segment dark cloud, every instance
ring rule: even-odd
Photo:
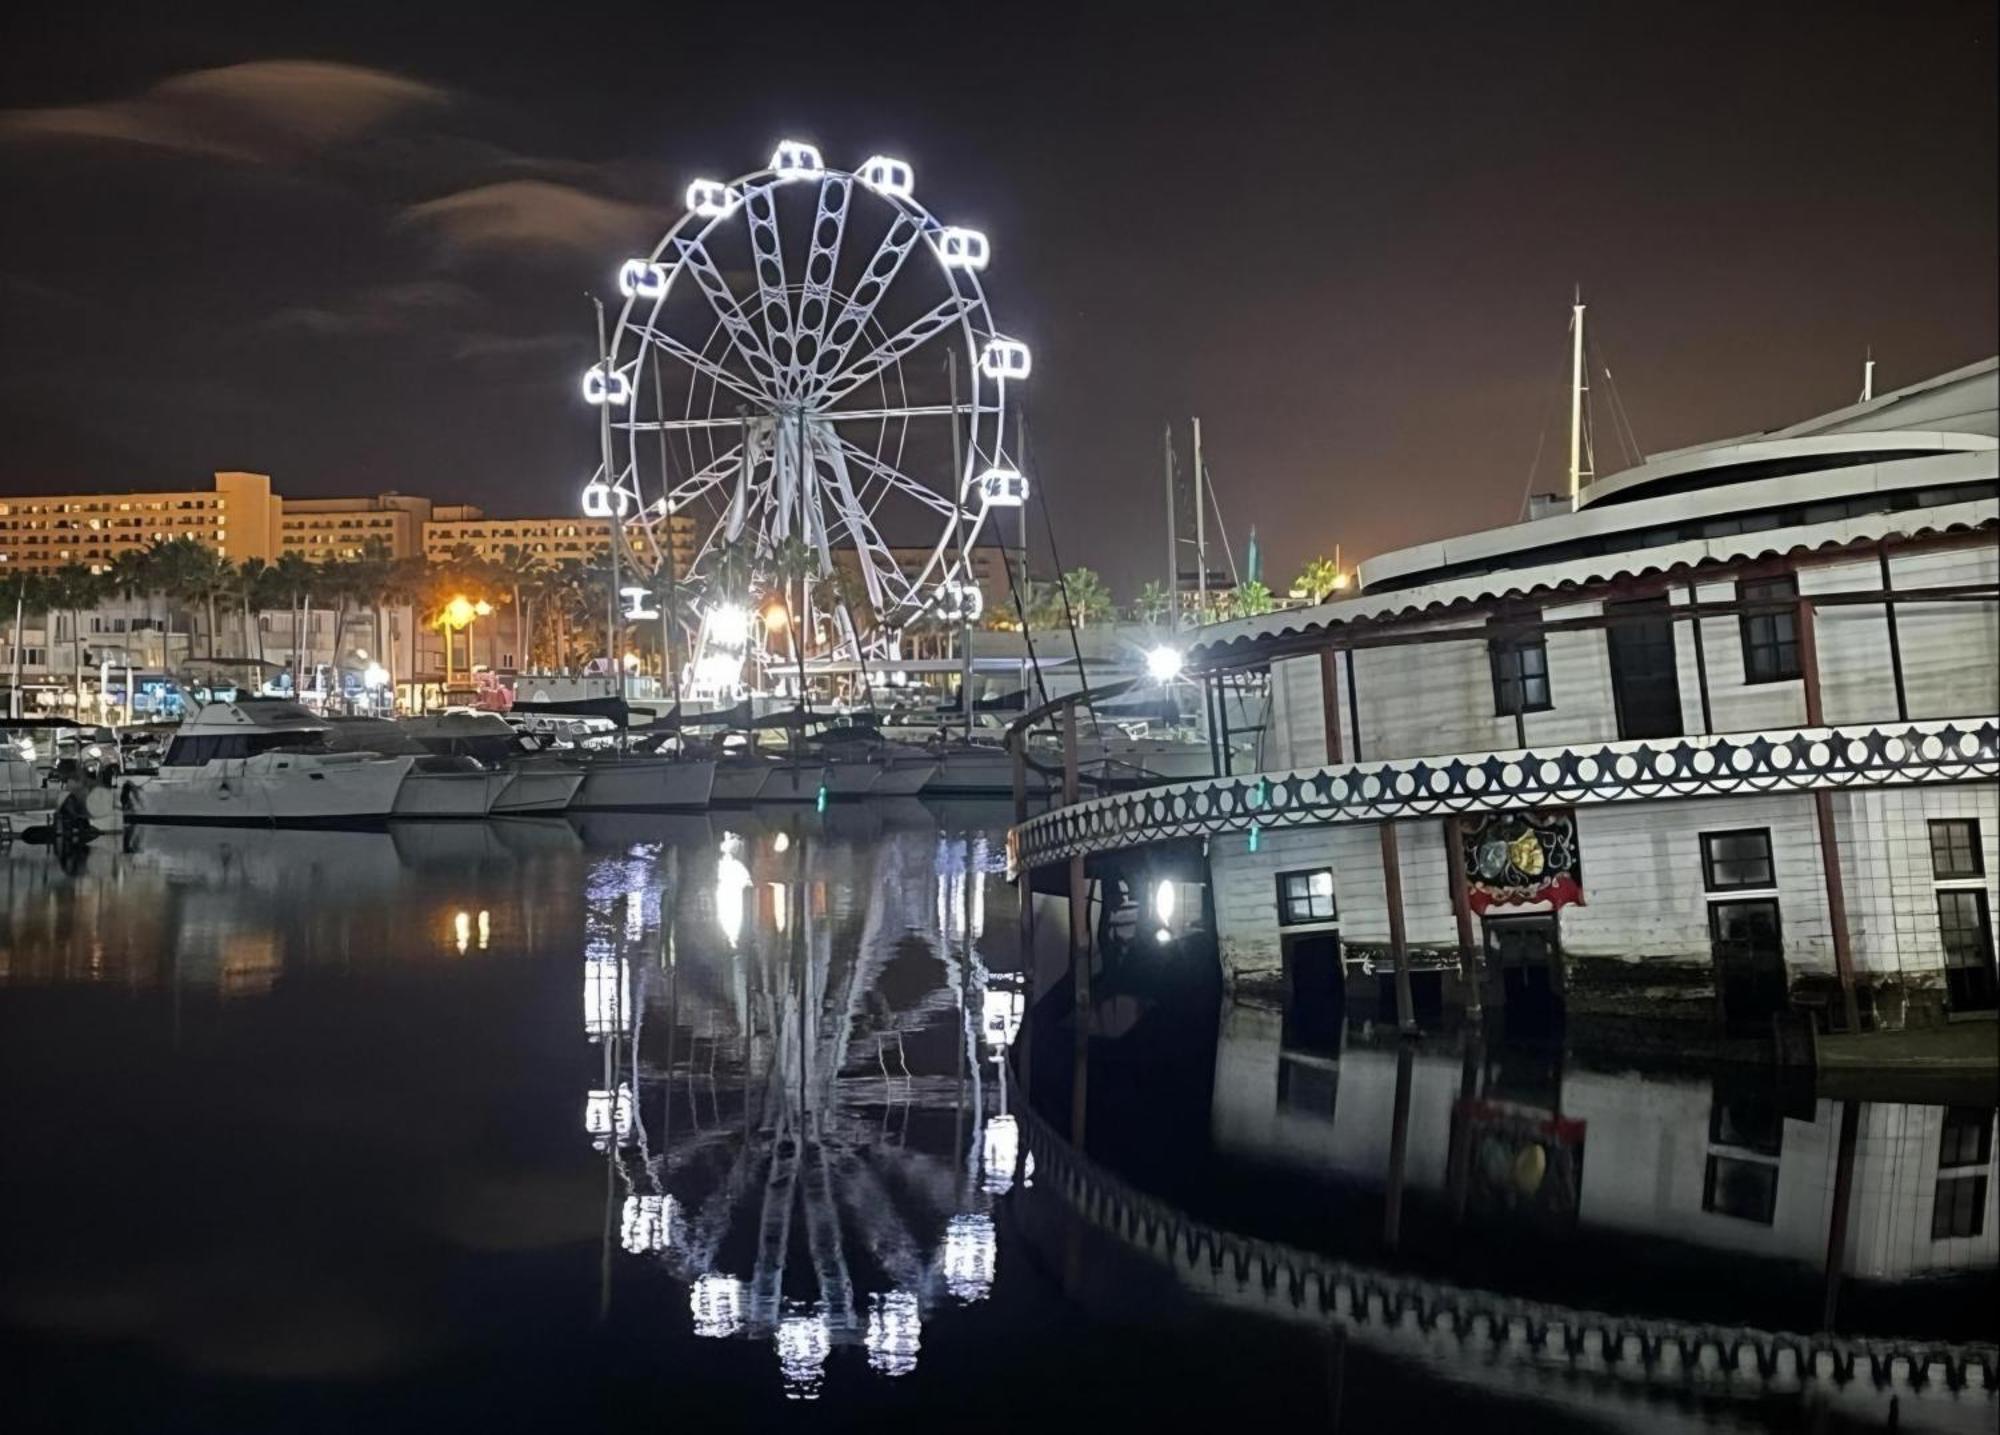
[[[176,75],[128,98],[96,103],[11,111],[0,115],[0,140],[16,142],[71,140],[108,142],[202,155],[248,163],[278,163],[355,138],[413,110],[441,106],[448,98],[444,89],[379,70],[347,64],[302,60],[261,60]]]
[[[439,278],[425,278],[366,288],[345,302],[323,306],[300,306],[281,309],[259,326],[274,333],[296,332],[338,337],[375,337],[400,335],[433,325],[441,318],[478,307],[480,297],[465,285]]]
[[[413,205],[400,215],[400,222],[429,233],[449,251],[461,254],[577,254],[603,263],[604,256],[623,253],[657,233],[666,224],[665,210],[595,194],[567,185],[541,180],[506,180],[478,186]]]

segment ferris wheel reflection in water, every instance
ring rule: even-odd
[[[1020,1180],[1020,1130],[1009,1108],[1004,1052],[1019,1026],[1024,998],[1018,980],[985,962],[986,882],[1002,869],[1002,852],[982,834],[890,829],[868,845],[828,843],[801,824],[793,830],[725,832],[706,850],[642,845],[603,862],[592,880],[583,975],[584,1034],[602,1053],[598,1084],[583,1097],[583,1131],[606,1158],[605,1301],[621,1263],[646,1261],[687,1286],[691,1328],[698,1337],[770,1340],[788,1396],[815,1397],[835,1349],[857,1347],[874,1373],[897,1377],[917,1367],[924,1323],[949,1306],[985,1300],[995,1277],[994,1203]],[[724,1260],[723,1248],[755,1252],[747,1263]]]

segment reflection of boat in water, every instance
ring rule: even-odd
[[[234,703],[207,703],[173,736],[157,776],[127,779],[131,819],[136,822],[253,826],[329,826],[378,823],[390,816],[414,758],[324,750],[330,726],[296,703],[248,698]]]

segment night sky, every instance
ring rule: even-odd
[[[1996,351],[1996,27],[1991,3],[1287,5],[824,4],[14,6],[0,28],[0,492],[201,485],[214,468],[269,470],[289,497],[409,490],[507,512],[568,511],[595,458],[595,426],[575,384],[593,354],[586,289],[610,290],[619,259],[652,246],[691,178],[758,168],[781,136],[815,140],[837,166],[883,151],[914,162],[919,196],[944,219],[988,230],[995,317],[1035,348],[1028,435],[1067,563],[1093,561],[1124,594],[1163,568],[1160,428],[1197,412],[1234,538],[1256,523],[1278,588],[1308,554],[1342,540],[1350,557],[1515,518],[1542,435],[1538,489],[1562,482],[1569,292],[1579,281],[1640,446],[1651,451],[1791,421],[1854,399],[1866,346],[1887,389]],[[1620,467],[1603,421],[1600,467]]]

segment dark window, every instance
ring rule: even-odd
[[[1796,608],[1744,613],[1740,619],[1746,681],[1754,684],[1798,679],[1801,675]],[[1738,582],[1738,600],[1747,603],[1769,600],[1795,602],[1798,596],[1797,578],[1791,574],[1772,578]]]
[[[1984,1173],[1967,1176],[1942,1177],[1937,1181],[1931,1234],[1933,1240],[1981,1235],[1983,1228],[1983,1218],[1989,1178]]]
[[[1776,887],[1769,829],[1745,829],[1736,831],[1708,833],[1701,836],[1704,882],[1708,890],[1770,889]]]
[[[1280,926],[1336,921],[1337,913],[1331,868],[1317,869],[1279,873],[1277,881]]]
[[[1988,1165],[1992,1151],[1993,1112],[1990,1108],[1974,1106],[1953,1106],[1945,1108],[1939,1160],[1940,1169]]]
[[[1929,822],[1929,833],[1934,875],[1937,879],[1976,878],[1984,875],[1983,860],[1977,821],[1973,819],[1940,819]]]
[[[1712,946],[1725,1031],[1731,1036],[1769,1036],[1773,1017],[1784,1011],[1788,1003],[1788,980],[1784,959],[1778,902],[1771,900],[1711,901],[1709,908]]]
[[[1278,1073],[1278,1104],[1281,1109],[1331,1122],[1335,1117],[1338,1091],[1338,1067],[1330,1063],[1299,1060],[1287,1054],[1280,1054]]]
[[[1496,638],[1488,641],[1496,716],[1547,710],[1552,706],[1545,639],[1538,636],[1531,638]]]
[[[1744,1149],[1775,1158],[1781,1154],[1783,1141],[1783,1117],[1775,1097],[1762,1090],[1747,1087],[1726,1092],[1718,1087],[1711,1099],[1710,1144]]]
[[[1988,1009],[1996,1006],[1995,962],[1987,895],[1983,889],[1942,889],[1936,892],[1950,1006],[1957,1011]]]
[[[1771,1225],[1774,1219],[1779,1167],[1773,1164],[1711,1154],[1707,1159],[1703,1200],[1703,1210],[1765,1225]]]

